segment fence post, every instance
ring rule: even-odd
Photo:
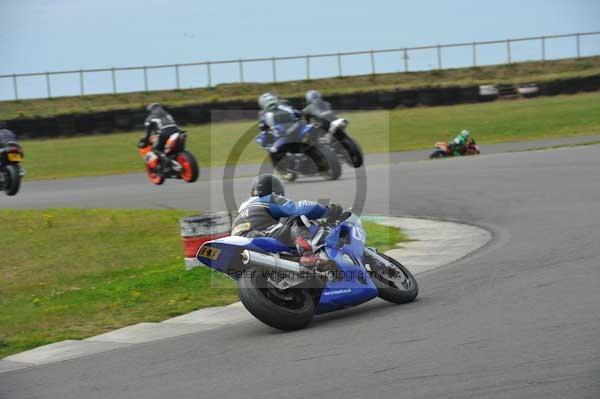
[[[408,54],[408,50],[405,48],[403,51],[404,66],[405,72],[408,72],[409,70],[408,60],[409,60]]]
[[[176,84],[176,89],[179,90],[180,88],[180,81],[179,68],[179,64],[176,64],[175,66]]]
[[[437,48],[438,65],[438,69],[442,70],[442,58],[441,49],[441,45],[438,45]]]
[[[83,71],[81,68],[79,72],[80,82],[80,96],[84,96],[85,93],[84,88],[84,78]]]
[[[582,34],[578,33],[576,35],[576,50],[578,60],[580,57],[581,59],[580,39],[581,35]]]
[[[241,59],[237,62],[239,63],[239,68],[240,82],[243,83],[244,83],[244,74],[243,65],[243,61]]]
[[[374,55],[374,51],[373,48],[370,52],[371,70],[372,75],[375,75],[376,73],[375,60]]]
[[[542,57],[542,61],[545,61],[546,57],[546,53],[545,38],[546,40],[545,36],[542,36],[541,39],[541,45]]]
[[[474,67],[478,66],[477,65],[477,46],[476,42],[473,42],[472,47],[473,66]]]
[[[148,79],[147,70],[147,66],[145,66],[143,67],[144,81],[144,89],[146,93],[148,90]]]
[[[508,64],[512,63],[512,57],[511,44],[511,40],[509,39],[508,38],[506,42],[507,54],[507,62]]]
[[[342,61],[341,54],[339,53],[338,52],[337,57],[338,73],[338,77],[339,77],[343,76]]]
[[[211,68],[211,62],[207,62],[206,64],[207,68],[207,77],[208,87],[212,87],[212,83]]]
[[[111,70],[112,78],[112,82],[113,94],[116,94],[117,89],[116,82],[116,77],[115,70],[114,66]]]
[[[49,72],[46,72],[45,75],[46,82],[47,88],[47,98],[52,98],[51,87],[50,77]]]
[[[18,93],[17,78],[16,74],[13,74],[13,85],[15,101],[19,99]]]
[[[306,57],[306,80],[310,80],[310,57],[308,54]]]

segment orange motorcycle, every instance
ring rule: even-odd
[[[181,179],[188,183],[192,183],[196,181],[199,175],[199,167],[194,155],[189,152],[185,149],[186,140],[187,136],[184,130],[171,134],[166,143],[164,154],[160,156],[156,154],[152,151],[153,146],[158,138],[158,135],[151,136],[149,142],[141,140],[138,145],[140,155],[144,159],[146,172],[151,182],[157,185],[161,185],[166,178],[170,178]]]

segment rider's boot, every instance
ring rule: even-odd
[[[297,237],[295,241],[296,247],[298,252],[300,256],[300,260],[299,263],[303,266],[311,269],[315,267],[315,266],[319,260],[318,255],[314,254],[313,249],[311,243],[307,241],[304,237]]]

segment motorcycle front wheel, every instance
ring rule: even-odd
[[[164,176],[158,173],[152,169],[146,164],[145,167],[146,172],[151,182],[156,185],[161,185],[163,184],[165,179]]]
[[[350,137],[343,137],[340,142],[346,152],[348,163],[355,168],[358,168],[362,166],[364,161],[362,151],[358,143]]]
[[[310,323],[314,316],[315,306],[313,298],[307,290],[298,288],[294,289],[280,290],[275,287],[273,283],[269,281],[270,272],[254,267],[245,270],[238,282],[238,292],[241,302],[252,315],[265,324],[277,329],[287,331],[301,329]]]
[[[436,150],[431,154],[429,158],[432,159],[436,159],[448,157],[445,151],[441,150]]]
[[[416,280],[412,273],[399,262],[388,256],[372,250],[365,250],[365,260],[371,264],[372,272],[372,280],[378,289],[379,297],[389,302],[400,304],[414,301],[418,294],[418,285]]]
[[[10,164],[5,166],[5,191],[6,195],[10,196],[14,196],[19,191],[21,182],[21,177],[19,167],[16,165]]]

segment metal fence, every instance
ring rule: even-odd
[[[116,94],[120,92],[116,73],[124,71],[138,71],[143,75],[144,91],[149,91],[149,81],[148,70],[171,69],[173,72],[175,84],[171,89],[181,89],[180,74],[183,68],[196,67],[200,66],[205,68],[206,87],[212,87],[214,68],[229,64],[237,65],[238,73],[231,77],[226,83],[245,82],[244,71],[246,65],[259,62],[267,62],[271,64],[271,82],[278,82],[278,70],[277,63],[281,61],[297,60],[304,61],[305,73],[290,80],[311,79],[311,61],[324,58],[332,59],[337,67],[337,77],[364,74],[377,74],[377,56],[388,53],[399,53],[398,61],[402,67],[401,71],[407,72],[411,70],[410,60],[412,54],[426,50],[435,50],[435,58],[432,63],[439,69],[444,69],[444,49],[464,47],[471,49],[472,58],[467,65],[478,66],[478,52],[483,46],[496,45],[505,45],[505,64],[514,63],[513,54],[513,44],[519,42],[539,42],[539,58],[534,56],[533,60],[538,59],[543,61],[548,59],[547,48],[549,40],[573,38],[573,54],[567,58],[582,57],[581,42],[584,37],[600,35],[600,31],[568,34],[506,39],[502,40],[461,43],[389,49],[333,53],[311,54],[296,56],[210,61],[162,65],[71,70],[36,73],[28,73],[0,75],[0,81],[8,79],[12,81],[13,98],[19,100],[19,79],[27,77],[45,77],[46,98],[53,98],[52,83],[51,76],[64,75],[72,75],[79,80],[79,95],[83,96],[90,93],[86,93],[86,74],[95,73],[109,73],[111,78],[112,86],[104,92]],[[369,57],[370,69],[357,74],[344,74],[344,57],[363,55]],[[600,48],[587,56],[600,54]]]

